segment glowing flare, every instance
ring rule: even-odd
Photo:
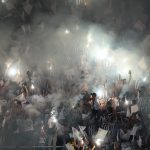
[[[49,69],[52,70],[53,69],[51,65]]]
[[[125,100],[125,105],[129,105],[129,101]]]
[[[8,75],[11,77],[16,76],[17,72],[18,71],[14,68],[10,68],[8,71]]]
[[[11,65],[11,63],[6,63],[7,70]]]
[[[101,139],[96,139],[95,143],[96,143],[97,146],[100,146],[101,144]]]
[[[100,59],[104,59],[108,57],[107,56],[108,52],[106,51],[101,51],[100,58]]]
[[[102,90],[99,90],[96,92],[98,97],[103,97],[104,94]]]
[[[31,86],[32,91],[33,90],[35,89],[35,88],[33,84]]]
[[[2,3],[5,3],[7,1],[5,0],[1,0]]]
[[[69,34],[70,32],[67,28],[65,31],[65,34]]]
[[[143,82],[147,82],[145,81],[147,80],[145,76],[143,79]]]
[[[106,50],[100,50],[99,46],[98,48],[97,46],[96,49],[95,55],[97,59],[103,60],[107,58],[108,56],[108,51]]]
[[[52,117],[54,118],[52,118],[54,123],[57,123],[57,120],[55,116]]]

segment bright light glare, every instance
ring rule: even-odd
[[[107,56],[108,52],[106,51],[102,51],[101,54],[100,58],[103,59],[105,59]]]
[[[102,60],[107,58],[108,54],[109,53],[105,50],[101,51],[97,51],[96,54],[97,59],[101,59]]]
[[[5,0],[1,0],[2,4],[3,3],[7,2]]]
[[[55,111],[56,110],[52,110],[51,113],[51,115],[54,115]]]
[[[69,34],[70,32],[67,28],[65,31],[65,34]]]
[[[84,143],[84,141],[82,139],[81,142],[82,146]]]
[[[100,139],[96,139],[95,143],[96,143],[97,146],[100,146],[101,145],[101,141],[103,140]]]
[[[55,116],[52,117],[54,123],[57,123],[57,120]]]
[[[147,80],[145,76],[143,79],[143,82],[147,82],[145,81]]]
[[[125,105],[128,105],[129,103],[129,101],[125,100]]]
[[[98,97],[102,97],[104,94],[102,90],[98,90],[96,93]]]
[[[52,70],[53,69],[51,65],[49,69]]]
[[[6,63],[7,70],[11,65],[11,63]]]
[[[105,48],[100,48],[97,44],[94,49],[95,49],[94,55],[96,58],[97,59],[103,60],[107,58],[108,56],[108,50]]]
[[[32,91],[33,90],[35,89],[35,88],[33,84],[31,86]]]
[[[16,75],[17,74],[17,70],[14,68],[10,68],[8,71],[8,75],[12,77]]]

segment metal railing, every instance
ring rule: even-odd
[[[55,148],[52,146],[0,146],[0,150],[14,149],[12,150],[16,149],[14,150],[26,149],[24,150],[29,149],[36,150],[40,149],[44,148],[42,149],[47,148],[47,149],[50,148]],[[68,149],[64,146],[55,146],[56,149],[61,149],[64,148],[62,149],[66,150]]]

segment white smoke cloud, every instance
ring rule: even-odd
[[[27,70],[35,71],[31,68],[36,68],[36,72],[42,76],[42,72],[48,72],[47,78],[43,75],[43,80],[49,78],[52,82],[52,92],[55,94],[49,95],[47,99],[43,99],[39,96],[32,97],[32,101],[35,108],[44,107],[46,101],[52,102],[57,107],[61,101],[66,101],[66,95],[71,99],[80,93],[81,89],[85,89],[89,90],[98,85],[104,85],[106,80],[111,81],[112,78],[116,79],[121,74],[122,78],[129,78],[128,70],[131,70],[133,79],[136,80],[143,76],[143,70],[138,66],[141,56],[140,49],[144,50],[149,48],[148,35],[141,44],[135,43],[138,38],[135,33],[135,39],[130,39],[131,31],[121,37],[119,42],[117,39],[119,36],[117,31],[109,26],[106,17],[106,26],[103,24],[92,23],[82,20],[80,16],[72,15],[57,14],[51,16],[38,12],[34,17],[30,26],[32,31],[28,34],[23,32],[20,27],[15,33],[13,27],[4,26],[0,30],[1,35],[5,35],[1,38],[0,46],[2,59],[1,60],[2,68],[3,73],[5,69],[4,62],[5,64],[5,58],[13,59],[12,64],[20,63],[18,65],[23,81],[26,76],[25,74]],[[97,0],[86,6],[91,14],[93,13],[92,17],[97,18],[98,12],[101,11],[103,12],[108,1],[99,1]],[[111,12],[113,12],[113,16],[118,10],[114,10],[110,3],[110,13],[107,9],[106,11],[97,21],[98,22],[106,16],[111,16]],[[147,66],[147,58],[141,54],[145,59],[144,65]],[[83,79],[81,79],[81,71],[84,71]],[[72,96],[68,96],[66,92],[71,93]],[[9,53],[4,52],[7,48]],[[66,90],[63,88],[70,87]],[[141,9],[141,15],[143,12]],[[87,85],[89,86],[82,86]]]
[[[35,107],[31,104],[29,104],[25,106],[24,109],[25,113],[31,117],[38,117],[40,115],[40,111],[38,111],[36,107]]]

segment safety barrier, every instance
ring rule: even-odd
[[[139,102],[138,102],[140,110],[143,114],[150,114],[150,97],[141,97],[143,98],[139,98]]]
[[[25,149],[29,150],[30,149],[31,150],[35,150],[42,149],[55,148],[53,146],[0,146],[0,150],[9,150],[7,149],[14,150],[18,150],[22,149],[27,150]],[[66,150],[67,150],[67,148],[63,146],[57,146],[55,147],[56,149],[60,150],[58,149],[63,150],[61,149]]]

